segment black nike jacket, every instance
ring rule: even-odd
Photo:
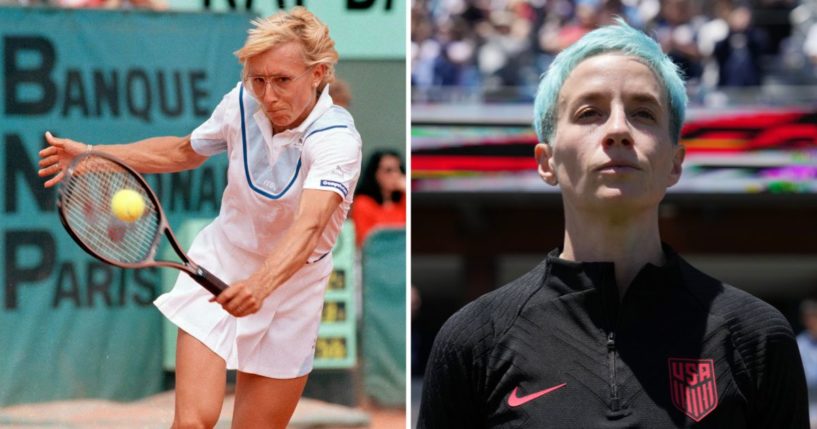
[[[418,429],[491,428],[627,428],[808,429],[807,395],[802,365],[791,327],[779,312],[761,300],[699,272],[666,246],[667,263],[660,267],[646,265],[620,300],[611,263],[578,263],[558,259],[559,249],[525,276],[470,303],[447,321],[435,340],[424,381]]]

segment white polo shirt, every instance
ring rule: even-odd
[[[303,189],[317,189],[335,192],[344,199],[331,218],[310,260],[314,261],[331,251],[352,203],[353,192],[360,172],[362,141],[347,110],[333,104],[326,86],[311,113],[298,127],[273,135],[269,120],[252,96],[243,91],[240,82],[220,103],[210,118],[193,132],[191,138],[194,151],[209,157],[226,149],[230,160],[228,184],[224,192],[220,214],[215,221],[234,245],[267,256],[293,223]]]

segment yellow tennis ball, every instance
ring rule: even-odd
[[[144,214],[145,208],[145,203],[143,197],[137,192],[131,189],[123,189],[116,192],[112,198],[111,207],[113,214],[119,219],[126,222],[132,222],[138,219]]]

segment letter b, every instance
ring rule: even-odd
[[[52,109],[56,102],[56,85],[50,78],[50,74],[54,66],[56,55],[54,47],[49,40],[43,37],[31,36],[5,36],[3,57],[5,81],[5,113],[9,115],[36,115],[43,114]],[[30,68],[24,68],[18,61],[18,54],[24,51],[32,51],[39,54],[40,61],[37,66]],[[21,98],[18,92],[24,84],[40,86],[42,94],[38,100],[26,100]]]

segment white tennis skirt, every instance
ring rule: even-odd
[[[184,273],[180,273],[173,289],[157,298],[154,303],[169,320],[204,344],[225,360],[227,368],[272,378],[285,379],[303,376],[312,370],[316,341],[326,286],[332,270],[331,254],[312,264],[306,264],[291,278],[268,296],[258,312],[248,316],[237,318],[229,314],[217,303],[208,301],[213,295]],[[261,265],[263,258],[231,245],[220,237],[220,232],[210,224],[194,240],[189,253],[190,258],[229,284],[247,278]]]

